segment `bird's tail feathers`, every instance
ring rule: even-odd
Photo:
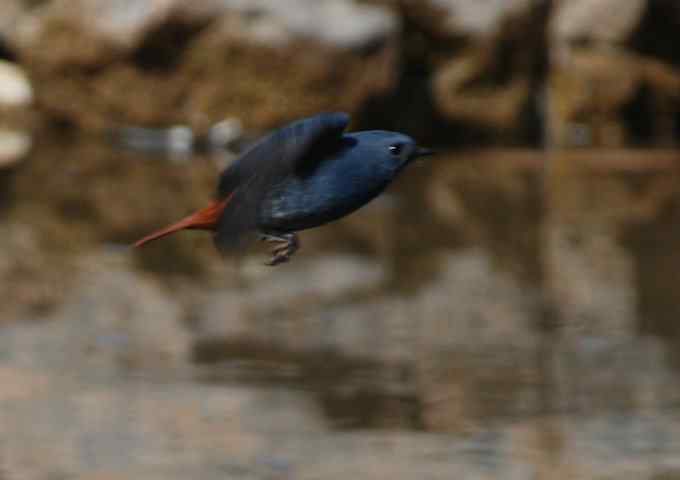
[[[150,242],[169,235],[181,230],[188,229],[215,230],[219,219],[224,209],[231,198],[231,194],[224,199],[215,201],[208,206],[188,216],[177,222],[162,229],[152,233],[139,240],[132,245],[135,247],[140,247]]]

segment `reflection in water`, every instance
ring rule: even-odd
[[[646,218],[629,226],[623,232],[623,240],[631,254],[636,277],[638,326],[640,335],[653,335],[671,342],[677,342],[680,338],[680,301],[680,286],[677,282],[677,275],[680,270],[680,255],[677,249],[680,238],[680,217],[678,207],[678,196],[670,192],[659,207],[657,215]],[[673,182],[677,184],[677,178],[673,178]]]
[[[201,365],[214,365],[198,376],[202,381],[230,383],[236,382],[254,385],[278,385],[311,393],[334,428],[340,429],[395,428],[422,429],[421,408],[416,393],[399,387],[390,376],[395,376],[395,370],[402,369],[401,375],[412,375],[406,365],[389,368],[374,360],[355,357],[346,357],[335,351],[286,351],[275,344],[235,343],[208,339],[195,345],[193,360]]]
[[[17,301],[2,306],[4,330],[0,338],[0,405],[15,415],[2,427],[9,430],[10,471],[28,444],[44,445],[43,461],[59,474],[160,465],[208,478],[227,471],[235,477],[270,478],[266,475],[335,477],[334,471],[376,472],[375,478],[448,478],[451,471],[478,478],[616,478],[625,471],[637,478],[678,478],[673,462],[680,443],[677,341],[680,315],[678,186],[674,152],[610,154],[583,152],[558,155],[549,177],[543,178],[541,154],[529,152],[467,152],[439,158],[407,173],[390,194],[344,221],[303,234],[304,255],[275,270],[262,268],[258,251],[219,263],[207,236],[185,234],[133,255],[120,246],[145,231],[183,215],[209,197],[217,167],[213,158],[198,158],[184,165],[112,151],[94,143],[39,145],[31,158],[5,179],[0,279]],[[100,412],[110,412],[118,421],[103,421]],[[38,411],[41,421],[29,423]]]

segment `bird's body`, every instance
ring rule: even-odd
[[[274,265],[287,261],[299,245],[295,232],[319,226],[342,217],[356,210],[381,193],[411,160],[431,152],[418,148],[410,137],[395,132],[369,131],[342,134],[350,120],[346,113],[320,114],[282,127],[259,141],[221,174],[217,199],[212,205],[177,223],[137,242],[137,246],[185,228],[214,229],[216,245],[221,251],[237,244],[250,233],[259,234],[262,238],[279,244],[270,263]]]
[[[399,171],[395,165],[366,161],[371,157],[373,146],[370,141],[371,137],[384,132],[362,132],[343,136],[346,145],[319,162],[312,175],[289,176],[273,185],[264,197],[260,212],[259,225],[263,231],[271,230],[285,232],[302,230],[315,227],[340,218],[359,208],[381,193],[390,183]]]

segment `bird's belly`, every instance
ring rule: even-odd
[[[319,177],[310,179],[298,179],[292,180],[272,190],[263,203],[261,210],[260,223],[262,229],[285,232],[302,230],[315,227],[338,219],[360,208],[383,191],[388,182],[384,181],[371,181],[346,179],[342,181],[332,178]]]

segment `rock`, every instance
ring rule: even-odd
[[[163,152],[174,157],[189,157],[195,146],[195,139],[191,128],[180,125],[176,125],[168,128],[160,129],[156,129],[136,127],[123,127],[119,130],[115,132],[118,142],[123,146],[129,149],[150,152]]]
[[[459,40],[451,45],[449,55],[439,54],[431,83],[433,96],[438,110],[445,118],[486,134],[494,139],[507,140],[519,138],[523,136],[521,117],[531,99],[532,92],[530,86],[535,83],[538,72],[536,68],[548,47],[544,35],[544,22],[547,16],[545,8],[536,2],[517,0],[508,2],[492,1],[439,0],[430,3],[446,12],[441,16],[448,19],[443,31],[438,31],[435,41],[443,34]],[[436,25],[437,21],[433,20],[421,27]]]
[[[507,135],[516,125],[522,107],[527,100],[529,89],[527,79],[520,77],[507,86],[498,86],[494,89],[483,88],[477,91],[471,90],[467,85],[475,82],[487,75],[492,66],[488,63],[481,59],[479,52],[473,50],[468,52],[440,69],[433,80],[433,89],[440,111],[452,119],[475,126],[494,130],[501,135]]]
[[[243,139],[244,134],[241,122],[236,118],[228,118],[218,122],[211,126],[207,135],[205,142],[210,149],[228,149]]]
[[[27,74],[21,66],[0,58],[0,169],[13,165],[24,157],[31,145],[31,139],[29,134],[25,132],[31,129],[35,124],[32,113],[33,89]],[[2,39],[0,31],[0,47],[2,47]]]
[[[369,18],[350,4],[339,8],[340,2],[317,2],[311,8],[312,2],[291,10],[296,14],[290,19],[275,16],[281,8],[267,9],[260,15],[248,16],[247,11],[231,11],[221,20],[208,28],[192,45],[191,53],[187,55],[185,73],[191,81],[201,78],[201,89],[192,90],[187,101],[187,110],[195,112],[202,112],[209,118],[236,116],[241,118],[245,127],[260,129],[277,125],[287,120],[322,111],[342,109],[354,113],[370,98],[386,92],[394,85],[396,78],[396,21],[386,12],[380,13],[390,19],[377,24],[379,34],[348,35],[343,27],[336,34],[330,25],[362,25],[362,18]],[[316,15],[312,31],[299,32],[296,26],[304,23],[297,18],[305,8]],[[346,21],[338,22],[334,12],[338,8],[342,9]],[[224,56],[214,59],[214,51],[226,52]],[[223,82],[225,76],[232,78],[231,82]],[[339,40],[331,43],[332,36],[338,36]],[[329,32],[319,37],[321,31]],[[342,96],[332,93],[342,91]]]
[[[428,0],[431,5],[442,12],[448,28],[452,34],[467,36],[489,36],[497,32],[504,22],[516,15],[523,15],[531,6],[531,0],[486,0],[482,1],[468,0]]]
[[[33,90],[29,80],[22,68],[10,62],[0,60],[0,108],[17,107],[25,107],[31,104],[33,97]]]
[[[35,61],[39,61],[44,67],[57,68],[61,65],[96,65],[111,59],[118,54],[123,54],[138,45],[145,33],[150,29],[169,18],[178,2],[174,0],[146,0],[139,2],[131,0],[116,0],[107,2],[103,0],[54,0],[30,9],[25,9],[17,17],[15,27],[6,29],[6,37],[11,45]],[[89,41],[68,45],[69,36],[79,33]],[[50,47],[46,50],[30,52],[26,51],[37,44]]]
[[[439,49],[446,48],[458,44],[455,40],[475,41],[484,38],[490,39],[497,35],[504,25],[513,19],[524,16],[532,7],[532,0],[486,0],[477,2],[473,0],[374,0],[375,3],[388,4],[400,12],[408,22],[440,41]]]
[[[194,6],[175,0],[132,2],[127,0],[83,2],[81,7],[62,1],[51,2],[29,18],[36,25],[15,41],[37,87],[36,95],[42,108],[51,116],[68,120],[80,127],[99,130],[123,124],[146,126],[186,124],[199,135],[205,134],[213,124],[227,117],[239,118],[247,129],[264,130],[287,120],[324,110],[357,111],[370,97],[384,92],[393,86],[396,74],[395,59],[397,20],[388,10],[347,0],[324,2],[297,0],[294,4],[271,1],[248,2],[234,1],[208,2]],[[166,48],[171,37],[173,48]]]
[[[672,144],[674,136],[674,116],[680,102],[680,70],[650,58],[645,58],[621,51],[603,51],[576,48],[565,51],[556,61],[550,73],[548,88],[548,126],[552,140],[557,147],[579,146],[620,147],[629,144],[642,143],[655,141],[661,144]],[[634,116],[627,116],[620,113],[636,107]],[[653,118],[647,118],[641,112],[651,113]]]
[[[30,135],[28,133],[8,130],[0,129],[0,170],[11,167],[22,160],[26,156],[30,150],[32,142]]]
[[[631,0],[624,2],[613,0],[562,0],[557,2],[551,21],[551,29],[554,40],[560,43],[569,42],[590,42],[603,43],[611,45],[622,45],[629,38],[633,31],[639,24],[648,3],[648,0]]]
[[[29,11],[30,7],[24,0],[5,0],[3,3],[3,14],[1,19],[0,17],[0,41],[5,47],[9,47],[15,35],[18,26],[25,17],[26,13]]]
[[[433,67],[432,90],[437,110],[451,121],[492,142],[517,143],[548,141],[558,147],[586,146],[617,147],[634,144],[672,146],[675,142],[675,125],[680,103],[677,97],[680,60],[669,47],[680,22],[680,15],[673,3],[633,0],[621,6],[614,0],[567,0],[551,2],[475,2],[442,0],[429,2],[441,14],[413,14],[415,24],[431,36],[432,45],[422,52],[437,52],[425,57]],[[426,10],[422,4],[407,1],[406,12]]]
[[[395,32],[398,20],[386,10],[373,6],[345,0],[316,1],[306,0],[290,0],[283,2],[275,0],[233,0],[225,2],[228,8],[242,16],[254,17],[240,33],[251,39],[274,47],[297,38],[310,38],[338,48],[359,49],[381,42]]]
[[[673,145],[675,141],[675,118],[680,107],[680,62],[669,56],[665,45],[666,28],[675,32],[678,27],[670,27],[674,6],[662,7],[663,2],[633,0],[624,4],[609,0],[559,1],[550,24],[551,52],[552,65],[548,80],[547,105],[549,138],[559,147],[581,146],[616,147],[633,144]],[[649,36],[656,38],[652,43],[646,40]]]

